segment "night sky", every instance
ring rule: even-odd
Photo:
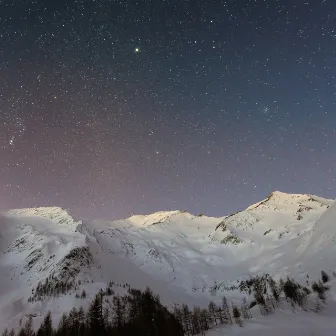
[[[90,218],[121,218],[134,214],[177,209],[217,216],[227,215],[262,199],[275,190],[297,193],[310,193],[333,198],[336,194],[336,0],[233,0],[229,1],[199,0],[112,1],[104,0],[0,0],[0,209],[39,206],[63,206],[77,215]]]

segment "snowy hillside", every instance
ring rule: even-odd
[[[272,314],[265,316],[258,315],[258,308],[252,309],[252,313],[254,318],[245,322],[243,328],[237,325],[231,326],[219,326],[214,328],[206,333],[207,336],[240,335],[257,336],[281,336],[285,335],[290,336],[314,336],[312,335],[327,336],[332,335],[336,329],[335,313],[336,309],[336,283],[334,279],[329,285],[331,290],[328,293],[328,301],[326,306],[324,306],[323,310],[317,313],[309,310],[305,311],[298,308],[293,309],[287,305],[283,305]],[[311,307],[314,307],[315,300],[313,300],[314,294],[309,299]]]
[[[333,201],[310,195],[293,195],[274,192],[269,197],[239,213],[227,217],[217,218],[193,215],[182,211],[159,212],[145,216],[133,216],[127,219],[115,221],[78,221],[61,208],[42,208],[13,210],[0,216],[0,248],[2,253],[0,257],[0,327],[13,326],[25,315],[34,314],[37,323],[49,308],[57,319],[63,311],[76,306],[85,305],[100,288],[105,288],[110,281],[114,281],[113,290],[123,293],[125,283],[134,288],[143,288],[147,286],[160,295],[164,303],[169,304],[176,302],[205,305],[211,300],[219,302],[224,294],[234,300],[242,296],[236,288],[238,281],[258,274],[269,273],[276,278],[288,274],[304,282],[307,275],[318,276],[321,270],[336,270],[336,265],[332,257],[336,254],[334,242],[335,234],[336,206]],[[83,288],[88,295],[82,296]]]

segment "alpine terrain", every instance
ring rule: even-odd
[[[140,215],[116,221],[90,221],[73,217],[64,209],[53,207],[11,210],[0,216],[0,332],[6,328],[17,328],[32,316],[35,328],[40,325],[48,311],[52,311],[53,323],[57,325],[63,313],[83,305],[85,311],[98,291],[107,289],[124,296],[128,288],[141,289],[148,287],[161,298],[162,303],[172,309],[174,304],[207,307],[210,301],[220,305],[224,295],[230,304],[240,304],[245,297],[249,305],[253,300],[253,293],[242,289],[242,284],[249,279],[268,274],[276,281],[290,277],[302,285],[311,286],[312,282],[319,279],[322,270],[330,275],[328,298],[323,311],[319,314],[304,310],[298,310],[285,303],[270,316],[260,316],[260,309],[254,306],[251,310],[253,318],[246,322],[243,329],[238,324],[229,328],[217,326],[208,331],[208,335],[221,335],[225,333],[269,334],[275,330],[280,334],[313,335],[314,329],[318,335],[327,334],[336,326],[333,317],[336,310],[336,288],[333,274],[336,269],[336,205],[335,201],[311,195],[289,194],[276,191],[264,200],[232,215],[217,218],[180,211],[157,212],[149,215]],[[308,306],[316,307],[316,296],[313,291],[307,296]]]

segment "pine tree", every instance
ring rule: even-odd
[[[316,282],[315,281],[312,285],[312,290],[317,293],[319,299],[323,302],[325,302],[326,298],[325,292],[330,288],[326,286],[320,281],[318,283]]]
[[[250,319],[252,317],[247,304],[246,298],[244,298],[242,303],[241,306],[241,311],[244,319]]]
[[[266,296],[265,302],[265,306],[267,313],[267,314],[271,314],[274,311],[275,307],[274,299],[272,299],[272,298],[268,293]]]
[[[188,306],[184,304],[182,306],[182,321],[183,329],[186,335],[192,335],[192,328],[191,317],[191,313]]]
[[[234,305],[232,310],[233,312],[233,316],[235,320],[236,324],[238,324],[241,328],[243,325],[241,318],[241,313],[237,307],[235,306]]]
[[[173,308],[173,313],[175,317],[182,326],[182,313],[180,308],[176,303]]]
[[[109,307],[105,307],[103,313],[103,321],[105,328],[108,328],[109,324],[109,320],[110,312],[108,308]]]
[[[140,304],[142,312],[142,321],[143,321],[142,325],[145,330],[147,330],[147,334],[150,336],[155,335],[157,334],[155,322],[155,318],[156,308],[155,299],[153,295],[153,294],[149,288],[147,288],[141,297],[141,302]]]
[[[31,315],[26,322],[24,326],[19,332],[19,336],[34,336],[35,334],[34,330],[33,329],[33,321]]]
[[[136,326],[136,325],[141,319],[141,311],[140,302],[141,292],[139,291],[131,290],[127,302],[128,307],[127,314],[127,319],[129,323],[130,326]]]
[[[212,324],[213,322],[216,326],[217,324],[217,307],[214,302],[211,301],[209,304],[208,309],[209,314]]]
[[[258,304],[261,306],[265,306],[266,302],[265,303],[264,293],[264,289],[262,284],[261,279],[257,278],[258,279],[255,279],[254,285],[253,290],[254,288],[254,296],[257,303]]]
[[[52,321],[51,312],[49,311],[45,317],[43,322],[39,329],[38,328],[37,336],[52,336],[54,332],[53,329],[52,325]]]
[[[70,327],[69,329],[68,317],[66,313],[64,313],[61,318],[58,327],[57,332],[57,336],[66,336],[70,333],[69,332]]]
[[[270,277],[269,279],[269,283],[272,294],[275,302],[275,306],[279,306],[281,290],[281,287],[277,285],[277,284],[274,280],[274,279]]]
[[[192,334],[194,335],[202,333],[203,335],[203,331],[201,327],[200,317],[201,313],[201,309],[199,307],[195,306],[193,310],[191,319],[192,327]]]
[[[224,320],[227,322],[223,322],[229,324],[233,324],[233,322],[230,311],[227,300],[224,296],[222,300],[222,305]]]
[[[321,271],[321,278],[323,283],[325,283],[329,281],[330,279],[329,275],[324,271]]]
[[[86,292],[83,288],[82,294],[81,292],[81,297],[82,299],[86,298]]]
[[[95,297],[89,309],[88,316],[89,329],[91,334],[96,334],[98,335],[103,333],[104,329],[103,317],[102,298],[102,294],[100,291]]]
[[[315,311],[317,313],[323,310],[323,306],[322,306],[321,302],[317,296],[316,300],[316,304]]]
[[[86,319],[83,307],[81,306],[79,309],[77,314],[79,326],[78,335],[85,335],[86,329]]]
[[[113,321],[113,325],[116,329],[120,331],[124,324],[124,320],[125,308],[123,305],[123,302],[121,298],[117,296],[113,298],[113,309],[114,307],[113,313],[114,313],[112,321]]]
[[[15,333],[14,329],[11,329],[9,332],[8,329],[6,329],[2,332],[1,336],[15,336]]]
[[[201,325],[201,329],[204,331],[209,330],[209,322],[208,313],[206,309],[203,309],[201,312],[200,319]]]
[[[218,306],[217,307],[217,313],[216,311],[219,321],[219,323],[222,324],[226,323],[225,318],[225,314],[222,307]]]
[[[78,317],[78,313],[76,307],[72,308],[70,312],[68,317],[68,321],[69,331],[71,335],[73,335],[78,334],[80,325],[79,324]]]

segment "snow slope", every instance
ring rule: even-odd
[[[13,210],[0,216],[0,282],[0,327],[16,325],[18,320],[28,314],[36,314],[36,323],[49,308],[55,317],[74,306],[86,305],[100,288],[105,288],[108,281],[115,281],[115,291],[124,291],[122,284],[126,283],[135,288],[150,287],[161,296],[163,303],[183,302],[189,304],[206,304],[211,300],[220,300],[224,294],[234,299],[242,297],[238,291],[228,291],[237,281],[259,273],[267,272],[277,277],[289,274],[298,280],[305,281],[307,273],[313,277],[318,276],[322,268],[326,271],[336,269],[334,244],[336,211],[333,201],[310,195],[296,195],[274,192],[269,197],[239,213],[226,217],[216,218],[204,216],[195,216],[182,211],[159,212],[145,216],[133,216],[127,219],[115,221],[78,221],[61,208],[40,208]],[[28,303],[28,298],[34,296],[38,282],[45,283],[47,278],[54,286],[69,282],[74,284],[63,296],[45,296]],[[75,298],[84,288],[88,294],[86,299]]]
[[[316,296],[314,293],[309,295],[308,300],[308,306],[306,312],[298,307],[294,309],[287,304],[282,302],[279,308],[273,314],[266,316],[261,316],[258,307],[252,308],[252,319],[245,322],[243,328],[236,325],[232,326],[219,326],[207,332],[207,336],[237,335],[260,336],[281,336],[285,335],[290,336],[328,336],[333,334],[336,329],[335,310],[336,312],[336,280],[333,279],[327,284],[330,289],[327,293],[327,300],[326,304],[321,304],[322,311],[316,312]]]

